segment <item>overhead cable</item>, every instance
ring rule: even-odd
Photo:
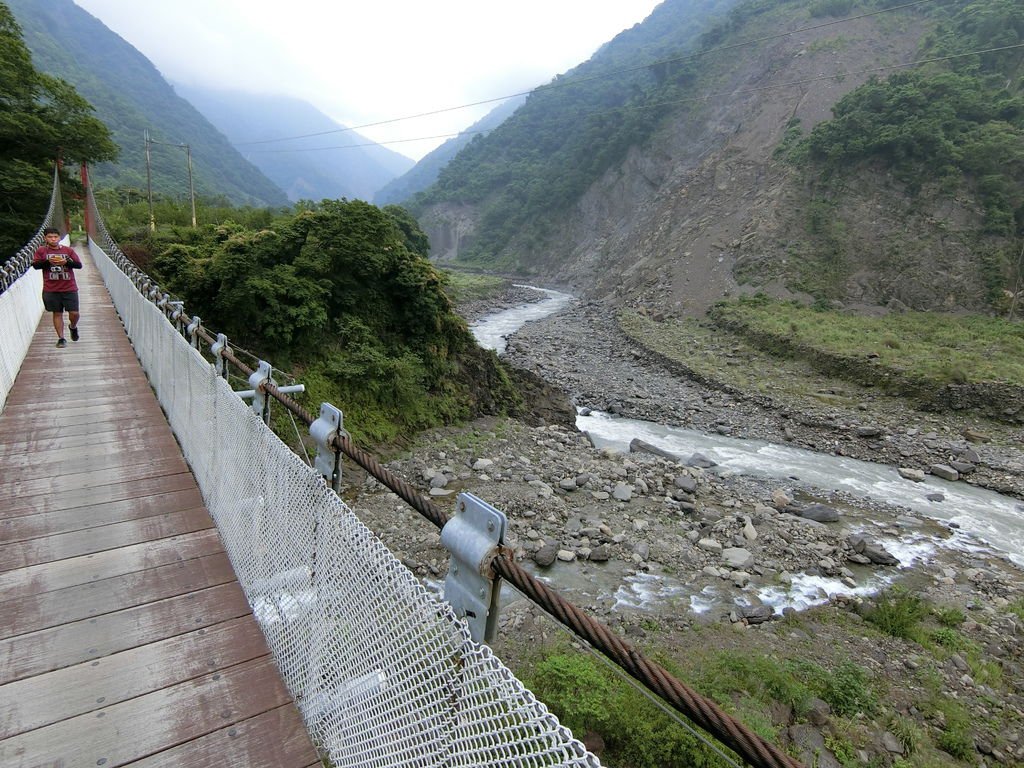
[[[502,101],[539,92],[577,85],[614,76],[643,70],[664,64],[691,61],[711,54],[765,42],[848,22],[908,8],[937,0],[914,0],[907,3],[842,19],[838,19],[789,31],[721,46],[690,54],[653,61],[643,64],[579,78],[564,78],[529,90],[450,107],[348,127],[344,127],[306,134],[237,143],[235,146],[249,146],[295,140],[352,131],[423,118]],[[377,142],[381,144],[398,142]]]
[[[1010,45],[902,63],[852,71],[840,71],[798,80],[746,89],[708,93],[703,95],[650,103],[642,105],[631,105],[602,110],[597,110],[571,115],[574,121],[582,117],[610,114],[634,110],[641,110],[692,102],[708,101],[717,97],[732,97],[802,85],[818,81],[872,74],[893,70],[911,68],[961,58],[1016,49],[1024,47],[1024,42]],[[445,135],[409,139],[307,148],[268,150],[249,150],[250,154],[255,152],[264,153],[307,152],[368,147],[430,139],[445,138]],[[468,130],[446,136],[452,137],[490,132],[495,129],[482,129],[474,131]]]

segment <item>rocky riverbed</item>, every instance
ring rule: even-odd
[[[788,483],[725,475],[699,457],[673,458],[646,451],[625,454],[595,449],[585,435],[563,425],[530,426],[513,420],[492,419],[422,435],[388,467],[451,511],[457,492],[470,491],[504,511],[510,520],[507,543],[524,563],[640,646],[681,659],[710,643],[721,650],[811,659],[833,667],[849,659],[868,672],[884,702],[877,715],[852,724],[819,710],[811,724],[798,713],[776,714],[776,725],[809,765],[816,751],[818,766],[840,764],[825,743],[842,731],[857,763],[885,765],[930,755],[925,764],[958,764],[935,747],[952,728],[949,712],[930,701],[936,696],[951,697],[971,721],[969,764],[1013,764],[1024,760],[1024,594],[1020,569],[1005,557],[954,529],[906,510]],[[662,358],[630,344],[601,306],[579,304],[553,318],[531,324],[511,338],[506,360],[563,388],[576,405],[716,433],[790,441],[805,447],[880,461],[917,473],[949,466],[967,481],[1023,495],[1021,436],[961,414],[921,414],[896,401],[873,399],[849,410],[809,403],[776,402],[693,380]],[[377,482],[350,471],[348,498],[354,510],[416,574],[432,585],[442,581],[448,564],[435,529]],[[899,584],[941,611],[962,613],[955,627],[959,644],[923,643],[888,636],[864,621],[879,590]],[[555,629],[528,601],[511,599],[503,610],[497,651],[513,665]],[[521,289],[503,300],[508,304],[530,296]]]

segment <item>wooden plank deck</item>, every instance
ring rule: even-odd
[[[45,766],[249,766],[305,768],[321,764],[243,595],[200,494],[119,321],[108,293],[86,252],[78,276],[82,301],[81,340],[58,350],[49,314],[45,314],[0,419],[0,763],[5,768]]]

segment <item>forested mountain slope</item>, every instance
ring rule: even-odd
[[[146,190],[144,131],[148,130],[154,140],[171,144],[191,145],[196,193],[203,196],[223,196],[238,204],[279,205],[287,203],[284,193],[255,167],[239,155],[224,136],[186,101],[179,97],[151,63],[140,52],[70,0],[6,0],[22,28],[36,68],[69,81],[96,110],[96,116],[109,127],[120,152],[117,164],[98,165],[94,175],[102,184]],[[155,145],[152,152],[153,190],[172,196],[187,197],[189,189],[185,152],[182,148]]]
[[[446,141],[440,146],[423,157],[416,165],[401,176],[391,181],[378,191],[373,201],[378,205],[399,204],[427,188],[436,181],[441,171],[462,149],[479,136],[493,130],[515,112],[525,102],[525,96],[517,96],[505,100],[482,118],[457,136]]]
[[[372,200],[378,190],[413,167],[414,161],[345,128],[307,102],[288,97],[176,85],[176,89],[236,145],[240,153],[283,189],[291,200],[352,199]],[[254,143],[270,139],[334,131],[330,134],[282,142]]]
[[[577,291],[673,313],[699,314],[718,299],[744,292],[797,295],[850,306],[905,305],[916,309],[991,310],[1013,283],[1024,218],[1024,110],[1021,100],[1022,48],[965,55],[1024,42],[1024,6],[1011,0],[928,0],[897,11],[872,0],[745,0],[726,13],[725,3],[695,7],[682,0],[666,0],[645,23],[622,34],[549,90],[537,92],[499,129],[461,153],[413,206],[433,242],[434,256],[561,282]],[[614,69],[618,76],[586,79]],[[937,60],[927,66],[906,66],[925,59]]]

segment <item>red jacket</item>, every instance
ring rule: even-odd
[[[45,244],[35,251],[32,264],[33,268],[44,270],[43,275],[43,290],[47,292],[78,292],[78,287],[72,269],[82,269],[82,262],[74,250],[67,246],[62,245],[52,248]],[[67,258],[67,262],[62,265],[49,264],[48,257],[62,253]]]

